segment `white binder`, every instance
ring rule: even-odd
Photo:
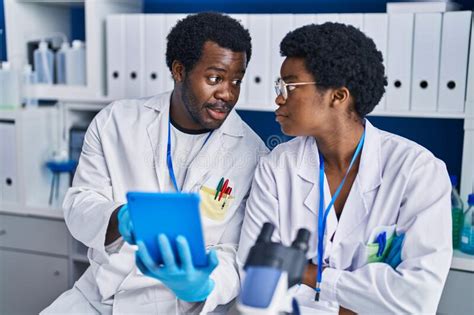
[[[134,98],[145,97],[144,73],[145,75],[144,66],[144,47],[145,43],[144,38],[145,18],[143,14],[127,14],[125,17],[125,70],[125,96],[128,98]]]
[[[249,77],[247,69],[245,74],[240,87],[240,92],[238,101],[235,106],[238,109],[244,109],[247,103],[247,82]],[[233,18],[239,22],[244,28],[248,29],[248,15],[244,14],[229,14],[229,16]],[[254,50],[252,46],[252,53],[251,60],[253,60],[255,51]],[[252,36],[252,34],[249,35]]]
[[[316,22],[316,15],[314,14],[293,14],[293,29],[296,29],[306,25],[315,24]]]
[[[460,11],[458,12],[448,12],[443,14],[443,20],[441,42],[440,71],[438,102],[438,111],[443,112],[460,113],[464,112],[467,72],[469,41],[469,37],[471,25],[472,11]]]
[[[165,14],[165,32],[164,34],[166,39],[172,28],[176,25],[178,21],[183,19],[188,15],[186,14]],[[164,74],[165,84],[164,90],[169,91],[173,89],[174,87],[174,81],[171,72],[168,68],[168,72]],[[167,40],[165,44],[166,46],[167,44]],[[166,49],[165,47],[165,51],[166,53]]]
[[[166,39],[165,30],[166,23],[164,14],[146,14],[145,17],[145,96],[152,96],[166,91],[166,81],[170,76],[170,72],[166,64],[166,59],[165,55],[166,51]]]
[[[388,39],[388,44],[387,49],[388,53],[387,64],[387,73],[388,81],[386,107],[388,111],[409,111],[411,81],[412,55],[414,15],[410,13],[402,14],[389,14]]]
[[[441,13],[420,13],[415,15],[414,32],[413,60],[411,98],[411,110],[415,111],[432,112],[436,111],[438,89],[439,69],[439,63],[442,17]]]
[[[339,14],[339,22],[344,24],[353,26],[358,29],[361,30],[363,29],[363,14],[359,13],[356,13],[352,14]]]
[[[316,14],[316,23],[319,24],[323,24],[327,22],[339,22],[339,14],[335,13],[330,13],[328,14]]]
[[[118,99],[125,97],[125,28],[124,15],[108,15],[106,21],[106,54],[107,58],[106,62],[107,68],[107,94],[109,98]]]
[[[253,55],[248,66],[246,75],[247,89],[247,103],[245,107],[248,105],[254,108],[268,108],[274,102],[269,100],[269,91],[272,87],[270,71],[271,59],[272,52],[270,50],[271,38],[270,34],[271,30],[271,16],[268,14],[252,14],[248,16],[248,26],[252,39],[252,53]]]
[[[271,86],[268,91],[269,99],[270,101],[268,105],[273,108],[276,108],[275,100],[276,96],[273,86],[275,81],[280,77],[280,72],[281,66],[285,58],[281,56],[280,51],[280,44],[282,40],[293,28],[293,16],[290,14],[273,14],[271,17],[271,46],[270,50],[271,54],[271,73],[270,82]]]
[[[0,189],[1,189],[0,196],[0,202],[17,202],[17,183],[18,185],[17,168],[16,143],[15,123],[7,121],[0,121],[0,155],[1,159],[0,168],[0,182],[1,180]]]
[[[384,13],[368,13],[364,14],[362,31],[369,37],[373,40],[378,50],[382,53],[383,59],[383,64],[385,68],[385,73],[387,73],[387,47],[388,25],[388,15]],[[374,109],[374,113],[381,112],[385,111],[385,105],[386,99],[385,94],[388,92],[385,92],[380,101]]]
[[[385,73],[387,73],[387,46],[388,24],[388,15],[384,13],[371,13],[369,14],[364,14],[363,19],[363,31],[367,36],[373,40],[378,50],[382,53],[384,62],[383,62],[385,69]],[[376,107],[374,108],[374,112],[384,112],[386,105],[386,98],[385,93]]]

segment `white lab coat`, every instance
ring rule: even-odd
[[[358,173],[346,202],[339,222],[333,208],[328,216],[325,237],[325,257],[328,261],[328,266],[323,272],[321,302],[314,302],[314,290],[305,285],[298,287],[297,298],[304,311],[312,314],[317,310],[327,313],[337,313],[339,305],[360,313],[378,314],[387,313],[403,313],[420,314],[435,313],[450,266],[452,254],[450,198],[451,187],[445,165],[424,148],[404,138],[379,130],[366,121],[366,135]],[[277,226],[272,239],[290,245],[299,228],[306,228],[312,233],[307,257],[317,263],[317,231],[319,196],[319,157],[315,139],[311,137],[299,137],[280,145],[259,162],[247,204],[238,255],[238,263],[241,267],[264,222],[268,221]],[[371,233],[376,227],[395,225],[398,233],[406,232],[401,255],[402,263],[395,269],[384,263],[367,263],[366,247]],[[326,207],[332,198],[326,178],[324,184]]]
[[[205,303],[196,304],[177,301],[175,295],[157,280],[143,276],[135,266],[134,248],[126,243],[115,253],[108,252],[104,246],[106,231],[111,214],[118,207],[126,202],[126,193],[131,190],[148,191],[163,191],[164,183],[170,179],[166,162],[166,151],[171,91],[151,98],[117,101],[105,108],[95,117],[88,130],[73,185],[65,196],[64,207],[65,221],[72,235],[90,248],[88,254],[91,266],[74,286],[91,302],[98,301],[110,308],[114,314],[127,313],[149,313],[169,314],[201,311],[206,312],[214,310],[216,306],[230,302],[239,293],[239,280],[235,259],[245,204],[259,156],[268,152],[262,141],[241,119],[235,111],[231,112],[222,126],[214,132],[190,166],[182,190],[188,192],[199,192],[205,185],[214,190],[220,177],[229,178],[234,199],[230,200],[225,215],[209,218],[208,213],[220,210],[220,204],[207,203],[207,210],[201,207],[202,221],[206,246],[216,248],[220,264],[210,276],[215,282],[215,287]],[[60,309],[61,301],[55,301],[54,311]]]

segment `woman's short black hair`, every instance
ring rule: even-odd
[[[338,23],[327,22],[321,25],[307,25],[299,28],[287,34],[280,44],[280,53],[286,57],[299,57],[304,58],[307,70],[312,74],[319,85],[318,89],[347,87],[355,101],[355,110],[362,119],[375,108],[384,93],[387,82],[384,72],[383,58],[381,52],[377,50],[375,43],[363,33],[354,27]]]
[[[226,15],[213,12],[205,12],[191,15],[179,21],[171,30],[167,37],[167,44],[166,59],[167,65],[171,72],[173,61],[178,60],[183,64],[187,73],[192,70],[194,66],[201,57],[203,47],[206,41],[211,41],[216,43],[220,46],[231,50],[235,52],[245,52],[247,59],[247,65],[250,60],[251,54],[251,38],[249,32],[236,20]]]

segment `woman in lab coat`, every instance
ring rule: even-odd
[[[259,162],[247,204],[237,261],[242,266],[264,222],[272,222],[276,227],[273,240],[289,246],[300,228],[306,228],[312,233],[307,258],[311,260],[296,295],[303,312],[337,313],[339,309],[362,313],[435,313],[450,266],[452,251],[451,242],[450,183],[445,165],[426,149],[409,140],[377,129],[365,117],[381,99],[386,83],[381,53],[376,49],[374,42],[354,27],[335,23],[305,26],[287,34],[281,44],[282,55],[286,57],[281,67],[281,80],[276,82],[277,102],[276,118],[285,134],[298,137],[277,147]],[[401,250],[391,244],[404,234]],[[401,253],[401,263],[392,258]]]

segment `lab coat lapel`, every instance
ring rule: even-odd
[[[298,165],[298,176],[302,179],[301,188],[302,196],[304,196],[304,204],[306,208],[317,216],[318,215],[319,197],[319,185],[318,181],[319,177],[319,155],[314,137],[307,137],[304,143],[301,154],[301,158]]]
[[[338,224],[338,230],[334,239],[334,243],[338,242],[354,231],[364,220],[372,207],[373,192],[381,183],[381,147],[379,131],[375,128],[366,119],[366,137],[361,157],[358,173],[345,204],[341,217]]]
[[[155,115],[146,128],[153,154],[153,164],[158,180],[158,191],[164,191],[166,176],[168,176],[168,171],[166,161],[166,151],[168,131],[169,109],[171,92],[161,94],[151,99],[145,103],[145,106],[153,110]]]

